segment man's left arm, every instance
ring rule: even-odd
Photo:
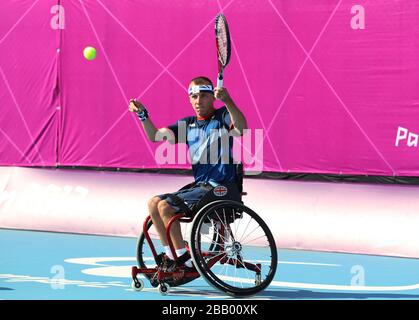
[[[229,94],[226,88],[216,88],[214,92],[215,98],[220,100],[225,103],[225,105],[230,115],[232,125],[234,126],[234,130],[240,135],[243,135],[243,130],[247,128],[247,123],[246,119],[244,115],[237,106]]]

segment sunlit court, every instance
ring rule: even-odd
[[[178,0],[174,1],[50,0],[18,1],[3,0],[0,7],[0,300],[60,300],[209,301],[241,304],[225,314],[262,312],[262,301],[297,300],[415,300],[419,298],[419,153],[418,149],[419,5],[416,1],[276,0]],[[159,310],[160,315],[177,315],[172,306]],[[204,312],[191,306],[188,315],[192,318]]]

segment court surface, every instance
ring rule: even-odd
[[[146,282],[146,288],[141,292],[132,291],[130,274],[131,266],[136,264],[135,251],[137,239],[131,238],[97,236],[12,230],[0,229],[0,299],[12,300],[31,299],[55,299],[100,300],[104,299],[121,300],[149,300],[234,299],[208,285],[204,280],[199,279],[180,287],[173,288],[168,296],[163,296]],[[419,259],[415,259],[335,253],[279,249],[279,259],[277,272],[274,281],[266,290],[251,299],[413,299],[419,299]]]

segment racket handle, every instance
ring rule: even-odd
[[[222,88],[223,83],[223,79],[219,77],[217,79],[217,86],[218,88]]]

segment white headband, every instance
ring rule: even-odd
[[[197,86],[191,86],[188,91],[188,93],[189,95],[194,94],[201,92],[208,92],[213,93],[213,86],[211,85],[199,85]]]

